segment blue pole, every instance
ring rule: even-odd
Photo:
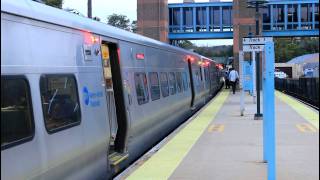
[[[271,3],[270,8],[270,30],[273,30],[273,6]]]
[[[219,16],[220,24],[220,29],[221,33],[223,30],[223,26],[222,19],[223,21],[222,17],[223,15],[222,10],[222,6],[220,6],[219,8],[219,12],[220,18]]]
[[[183,23],[183,9],[184,8],[180,7],[180,19],[179,17],[180,21],[180,32],[182,32],[183,28],[182,29]]]
[[[298,29],[301,29],[301,4],[298,4]]]
[[[312,29],[315,29],[315,12],[314,14],[315,10],[315,5],[316,4],[312,3]]]
[[[209,7],[206,7],[206,31],[209,32]]]
[[[196,32],[196,7],[193,7],[193,32]]]
[[[265,93],[264,102],[264,121],[268,122],[267,125],[266,130],[268,130],[267,136],[265,137],[267,146],[266,149],[267,153],[268,167],[268,180],[276,180],[276,161],[275,136],[276,138],[275,131],[275,102],[274,97],[275,99],[274,92],[274,56],[275,58],[274,49],[274,43],[272,42],[267,42],[265,45],[265,68],[264,89]]]
[[[288,18],[288,7],[286,3],[284,6],[284,10],[285,20],[284,18],[285,22],[284,20],[285,26],[284,24],[284,29],[287,30]]]
[[[265,114],[263,118],[263,160],[265,163],[269,162],[268,159],[268,141],[267,143],[268,135],[268,112],[267,107],[268,109],[267,100],[268,94],[266,80],[265,78],[266,72],[262,72],[264,77],[263,78],[264,80],[262,84],[263,86],[263,114]],[[266,65],[267,61],[267,55],[265,52],[265,59],[264,57],[265,64],[263,65]],[[266,46],[265,47],[266,49]]]

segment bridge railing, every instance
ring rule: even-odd
[[[228,32],[232,31],[232,2],[226,2],[222,3],[221,2],[217,3],[199,3],[177,4],[169,4],[169,32],[179,33],[190,32]]]
[[[260,10],[263,22],[262,25],[263,31],[263,35],[280,36],[317,36],[319,32],[319,2],[316,0],[271,0],[267,5],[267,7]],[[189,3],[169,4],[169,31],[171,34],[186,33],[186,34],[193,33],[220,33],[220,34],[233,31],[233,21],[232,2],[211,2],[209,3]],[[229,36],[232,34],[228,33],[225,35]]]
[[[315,0],[298,0],[290,1],[287,0],[283,1],[273,1],[269,2],[267,8],[262,9],[261,12],[263,20],[263,31],[267,33],[271,31],[287,31],[288,33],[296,31],[300,31],[300,33],[305,33],[305,35],[309,35],[312,30],[319,30],[319,2]]]

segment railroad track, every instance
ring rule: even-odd
[[[281,92],[286,94],[303,103],[309,106],[318,111],[319,111],[319,107],[311,103],[310,104],[310,100],[308,100],[294,93],[291,93],[286,91],[282,91],[280,90]]]

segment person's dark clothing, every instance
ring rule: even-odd
[[[236,86],[237,81],[233,82],[233,81],[228,82],[231,84],[232,88],[233,94],[235,94]]]
[[[229,74],[229,72],[225,72],[225,89],[229,89],[230,87]]]
[[[226,79],[225,82],[225,89],[229,89],[230,87],[230,83],[229,79]]]

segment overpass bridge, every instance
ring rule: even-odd
[[[169,33],[168,38],[171,40],[181,40],[186,39],[190,40],[205,39],[233,39],[233,27],[234,23],[233,16],[233,2],[209,2],[207,3],[186,3],[170,4],[168,5],[169,11]],[[262,16],[262,35],[265,36],[284,37],[309,36],[319,36],[319,2],[316,0],[272,0],[267,3],[265,8],[260,9],[260,13]]]

